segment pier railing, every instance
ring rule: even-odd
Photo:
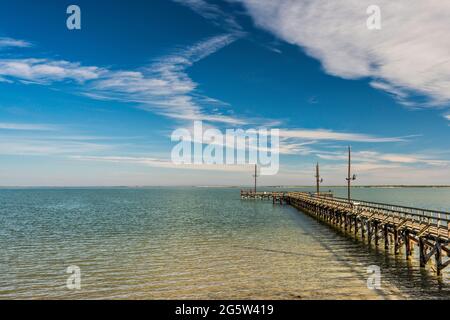
[[[411,218],[420,222],[426,222],[440,226],[445,224],[446,226],[450,221],[450,212],[411,207],[389,204],[352,199],[350,205],[367,208],[381,210],[386,212],[390,215],[396,216],[400,218]],[[343,203],[348,203],[348,199],[335,197],[331,199],[336,202]],[[319,197],[322,199],[325,197]]]
[[[309,193],[298,192],[288,193],[289,197],[297,198],[316,199],[323,205],[327,205],[358,214],[366,213],[371,214],[378,214],[386,216],[386,219],[390,219],[393,221],[414,224],[421,226],[427,226],[432,229],[439,235],[445,233],[446,237],[450,237],[450,213],[443,211],[418,208],[366,201],[353,199],[349,203],[348,199],[336,197],[331,198]]]

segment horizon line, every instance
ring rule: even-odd
[[[72,186],[42,185],[13,185],[11,186],[0,186],[0,189],[19,188],[145,188],[166,187],[170,188],[183,187],[188,188],[190,187],[199,188],[255,188],[251,185],[104,185],[106,186],[98,185],[76,185]],[[450,188],[450,185],[443,185],[439,184],[435,185],[421,184],[376,184],[370,185],[355,185],[350,188],[373,188],[394,187],[401,188],[399,187],[410,188],[424,187],[445,188]],[[258,188],[284,188],[282,187],[291,188],[316,188],[316,185],[262,185]],[[331,188],[348,188],[344,185],[325,185],[320,188],[322,189]]]

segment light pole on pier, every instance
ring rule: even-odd
[[[324,180],[320,177],[319,164],[318,162],[316,165],[316,176],[315,174],[316,180],[316,191],[317,195],[320,195],[320,183],[324,182],[322,181]]]
[[[346,178],[348,186],[348,200],[350,203],[351,199],[351,181],[352,181],[356,180],[356,176],[355,174],[351,175],[351,148],[349,145],[348,150],[348,177]]]
[[[258,176],[257,171],[257,164],[255,164],[255,171],[253,176],[254,178],[254,192],[256,195],[257,187],[257,180]]]

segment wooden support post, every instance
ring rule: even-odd
[[[385,250],[388,250],[389,248],[389,238],[388,231],[388,227],[385,223],[383,233],[384,234],[384,238]]]
[[[369,246],[371,244],[372,236],[372,224],[370,220],[367,220],[367,224],[368,236],[368,242]]]
[[[375,245],[378,246],[379,244],[379,237],[378,222],[375,222],[374,225],[375,241]]]
[[[441,275],[441,271],[443,267],[442,266],[442,254],[441,245],[438,239],[436,242],[436,246],[435,259],[436,263],[437,275]]]
[[[406,254],[406,259],[408,260],[412,254],[411,245],[410,239],[409,232],[408,230],[405,230],[404,235],[405,248]]]
[[[357,236],[358,230],[358,218],[355,214],[354,223],[354,232],[355,236]]]
[[[419,239],[419,245],[420,265],[421,267],[425,267],[426,263],[426,256],[425,239],[421,237]]]
[[[394,227],[394,251],[395,255],[398,255],[399,253],[399,232],[396,227],[395,229]]]
[[[361,236],[363,240],[365,237],[365,222],[362,218],[361,220],[361,226],[360,224],[361,228]]]

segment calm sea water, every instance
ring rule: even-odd
[[[393,299],[404,298],[417,299],[450,298],[450,276],[436,277],[431,270],[420,270],[416,260],[407,263],[403,255],[384,254],[384,250],[362,244],[288,206],[273,205],[269,202],[239,200],[239,189],[225,188],[162,188],[110,189],[0,189],[0,299],[170,299],[241,299]],[[353,194],[355,198],[439,209],[450,210],[450,188],[401,188],[397,189],[354,189]],[[382,288],[375,291],[367,289],[367,268],[370,264],[380,266],[382,273]],[[67,267],[72,265],[81,267],[81,290],[73,291],[66,288]],[[345,188],[333,189],[337,195],[345,196]]]

